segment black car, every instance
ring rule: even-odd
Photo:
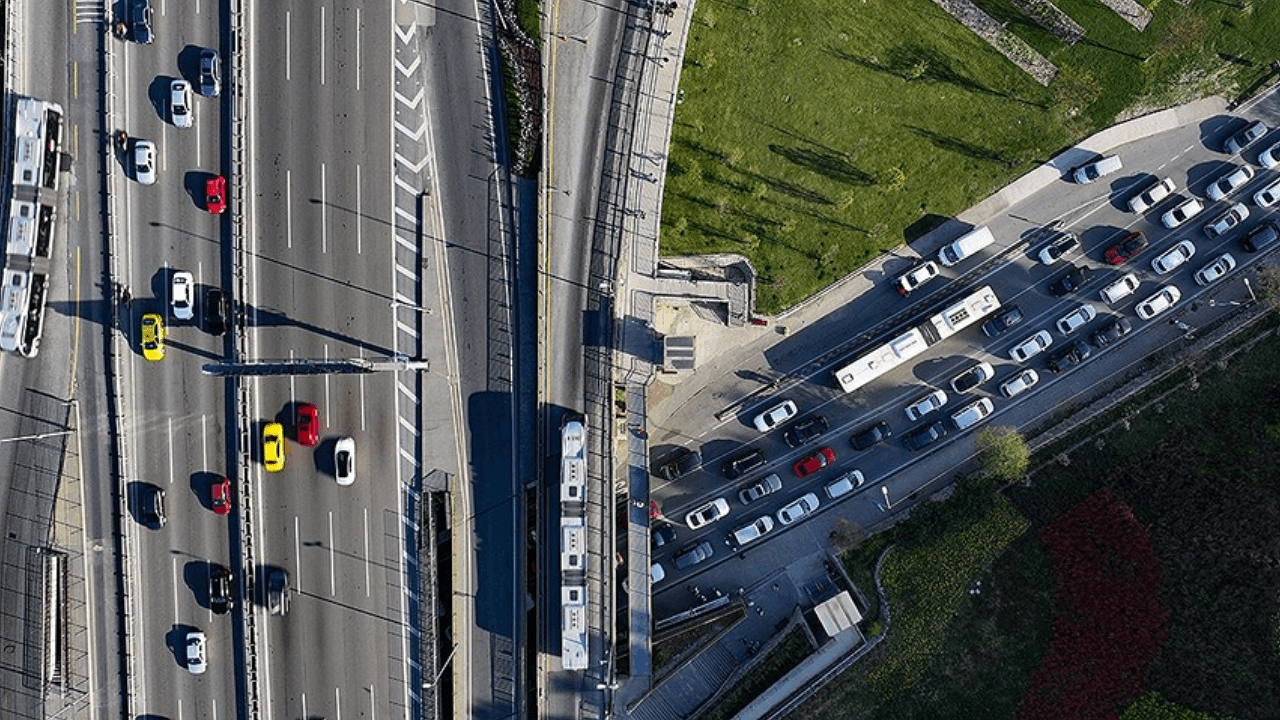
[[[205,322],[209,333],[220,336],[225,333],[227,328],[228,312],[226,296],[221,288],[209,288],[204,306]]]
[[[1074,266],[1071,270],[1050,285],[1050,292],[1055,296],[1061,297],[1077,291],[1087,282],[1091,272],[1089,268],[1085,266]]]
[[[209,583],[210,608],[214,613],[223,614],[231,610],[234,605],[232,586],[232,577],[231,572],[228,568],[214,564],[211,569]]]
[[[907,449],[917,451],[942,439],[947,435],[947,430],[942,421],[936,421],[928,425],[923,426],[907,434],[904,438],[904,444]]]
[[[1085,342],[1078,340],[1071,345],[1050,357],[1048,364],[1048,369],[1055,374],[1068,370],[1078,365],[1090,356],[1090,348]]]
[[[150,484],[143,484],[139,493],[140,515],[144,523],[150,527],[157,529],[164,527],[166,523],[165,502],[165,491],[160,487]]]
[[[1097,348],[1102,348],[1115,342],[1132,331],[1132,325],[1128,319],[1121,317],[1115,317],[1106,325],[1093,333],[1092,338],[1092,342]]]
[[[676,540],[677,534],[674,526],[668,523],[665,523],[654,528],[652,532],[652,545],[656,548],[672,543]]]
[[[1024,315],[1017,305],[1007,307],[982,324],[982,330],[988,337],[995,338],[1023,321]]]
[[[675,481],[701,468],[702,458],[699,452],[681,448],[674,456],[660,467],[660,474],[669,481]]]
[[[684,549],[675,557],[675,564],[678,569],[685,569],[698,564],[710,558],[713,554],[713,549],[711,545],[707,540]]]
[[[797,448],[821,436],[829,430],[829,424],[824,416],[814,416],[797,423],[784,432],[784,440],[791,448]]]
[[[130,10],[130,24],[133,40],[141,44],[149,44],[153,41],[152,26],[152,11],[149,0],[134,0]]]
[[[751,449],[750,451],[724,462],[722,469],[724,476],[731,480],[736,479],[751,471],[764,465],[767,461],[763,452],[758,449]]]
[[[267,601],[269,613],[273,615],[282,615],[287,614],[289,606],[289,576],[287,571],[278,567],[271,570],[267,579]]]
[[[892,431],[888,423],[881,421],[853,435],[850,439],[850,443],[853,448],[858,451],[864,451],[875,445],[885,441],[892,437]]]

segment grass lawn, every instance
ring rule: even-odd
[[[1071,47],[1016,14],[1005,0],[984,0],[980,3],[1061,69],[1049,88],[1040,86],[929,0],[851,0],[839,4],[812,0],[718,2],[703,0],[697,4],[680,83],[685,97],[675,116],[662,224],[662,253],[670,255],[733,251],[749,257],[759,273],[758,308],[771,313],[794,304],[902,242],[915,239],[1079,139],[1122,118],[1219,91],[1236,92],[1266,75],[1267,63],[1280,56],[1280,2],[1181,4],[1148,0],[1156,19],[1140,34],[1095,0],[1060,0],[1058,6],[1089,31],[1085,41]]]

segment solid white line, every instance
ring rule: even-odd
[[[322,86],[326,84],[326,69],[325,65],[326,57],[325,32],[325,8],[322,4],[320,8],[320,31],[319,33],[320,39],[319,43],[321,52],[320,67],[320,83]]]
[[[286,211],[286,226],[287,248],[292,249],[292,229],[291,170],[286,170],[286,199],[285,203]]]
[[[358,383],[360,398],[360,427],[362,432],[366,430],[367,426],[366,421],[366,403],[365,382],[366,374],[361,372],[358,376]],[[364,357],[364,353],[361,349],[360,357]]]
[[[286,80],[291,80],[291,17],[291,11],[286,11],[286,23],[284,43],[286,48]]]
[[[337,686],[334,687],[335,693],[335,703],[336,715],[339,720],[341,720],[341,705],[340,688]]]
[[[301,570],[299,523],[298,516],[295,514],[294,521],[295,549],[294,553],[295,557],[295,571],[294,575],[296,579],[294,586],[300,592],[302,587]],[[304,711],[303,716],[307,716]]]
[[[330,554],[330,584],[331,596],[336,595],[336,553],[334,545],[333,518],[333,513],[330,509],[328,513],[328,543]]]
[[[366,506],[363,510],[364,534],[364,555],[366,598],[370,597],[370,583],[371,585],[370,572],[369,543],[369,530],[368,509]]]
[[[173,625],[179,624],[179,607],[178,588],[180,581],[179,571],[177,565],[177,557],[171,558],[172,568],[171,572],[173,577]]]
[[[330,393],[330,385],[331,376],[328,372],[323,375],[324,381],[324,386],[325,408],[332,408]],[[323,358],[326,363],[329,359],[329,352],[327,342],[323,347]]]
[[[168,466],[169,484],[173,486],[174,480],[174,460],[173,437],[173,419],[167,419],[168,455]]]
[[[361,33],[361,10],[358,6],[355,11],[356,41],[356,83],[355,88],[358,93],[361,88],[361,74],[362,70],[361,55],[362,34]],[[357,184],[358,182],[358,165],[357,167]]]
[[[289,383],[290,391],[289,398],[294,399],[298,398],[296,387],[296,375],[291,374],[289,377]],[[291,362],[295,357],[295,351],[291,348],[289,351],[289,358]]]
[[[202,413],[200,417],[201,423],[202,454],[201,463],[201,467],[206,470],[209,470],[208,455],[208,437],[207,426],[208,416]]]
[[[362,198],[361,175],[361,167],[358,162],[355,167],[356,181],[355,189],[356,191],[355,215],[357,254],[362,254],[362,237],[361,208]],[[357,19],[359,11],[357,8]]]
[[[327,167],[326,163],[322,162],[320,167],[321,201],[322,252],[327,254]]]

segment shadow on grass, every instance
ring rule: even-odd
[[[998,163],[1010,169],[1016,167],[1019,163],[1018,158],[1008,157],[994,150],[957,138],[945,135],[922,127],[907,125],[907,130],[929,141],[938,149],[955,153],[979,160]]]
[[[948,84],[968,92],[1002,98],[1040,109],[1048,109],[1046,104],[1025,99],[987,86],[974,80],[956,69],[951,58],[931,48],[915,44],[903,44],[891,48],[883,61],[876,57],[864,58],[833,47],[828,47],[827,52],[834,57],[852,63],[869,70],[898,78],[908,83],[918,81]]]
[[[875,178],[870,174],[856,167],[841,154],[826,148],[814,149],[799,147],[786,147],[770,143],[769,150],[798,166],[825,176],[833,180],[863,187],[875,184]]]

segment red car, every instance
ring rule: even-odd
[[[1124,238],[1121,242],[1105,251],[1105,258],[1108,263],[1114,265],[1120,265],[1136,256],[1148,247],[1149,243],[1144,234],[1140,232],[1132,232]]]
[[[826,467],[835,461],[835,454],[831,447],[823,447],[815,453],[800,460],[793,465],[793,470],[797,477],[804,478]]]
[[[231,509],[231,484],[229,478],[224,477],[213,483],[211,489],[212,509],[216,514],[225,516],[229,514]]]
[[[225,180],[222,176],[218,175],[207,180],[206,185],[206,205],[208,212],[216,214],[224,213],[226,207]]]
[[[304,446],[312,447],[317,446],[321,423],[317,407],[312,404],[302,404],[297,408],[296,422],[297,441]]]

